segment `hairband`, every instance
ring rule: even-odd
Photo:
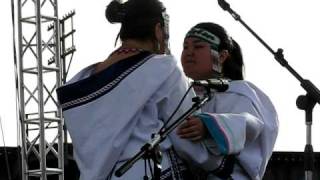
[[[206,30],[200,28],[196,28],[194,27],[186,34],[186,38],[190,37],[194,37],[202,40],[210,44],[211,48],[214,50],[218,51],[218,48],[220,44],[221,40],[217,36],[210,32]]]

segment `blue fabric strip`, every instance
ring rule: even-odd
[[[216,143],[220,152],[225,155],[228,154],[229,150],[228,145],[228,141],[225,136],[224,132],[221,131],[221,128],[214,118],[214,117],[211,116],[207,114],[202,113],[197,115],[205,125],[207,128],[209,132],[209,133]]]

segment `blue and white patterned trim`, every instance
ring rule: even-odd
[[[149,59],[155,55],[149,55],[144,59],[141,61],[140,61],[122,73],[115,79],[101,88],[94,92],[90,94],[85,96],[68,102],[61,104],[62,109],[68,109],[68,108],[76,106],[80,104],[83,104],[92,100],[106,93],[112,89],[129,74],[132,72],[147,61]]]
[[[183,180],[187,178],[190,178],[190,174],[191,175],[188,169],[184,163],[178,156],[173,148],[171,148],[166,151],[166,152],[170,160],[171,167],[163,171],[162,171],[161,175],[160,180]]]

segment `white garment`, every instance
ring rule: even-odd
[[[213,113],[211,115],[218,117],[216,121],[222,121],[222,123],[226,124],[232,134],[230,138],[234,137],[234,144],[230,143],[236,148],[232,148],[233,152],[229,154],[236,154],[236,157],[241,166],[237,163],[232,174],[233,179],[238,180],[246,180],[250,179],[254,180],[258,180],[262,179],[267,164],[272,152],[276,139],[278,131],[278,123],[277,114],[272,103],[266,95],[259,89],[251,83],[246,81],[231,81],[227,92],[215,93],[213,99],[206,104],[202,109],[203,112]],[[218,152],[216,144],[212,140],[207,143],[208,147],[211,147],[212,153],[216,154],[217,160],[221,160],[222,154]],[[211,180],[218,180],[219,178],[211,174],[208,179]]]
[[[64,108],[63,115],[73,142],[75,158],[81,173],[80,180],[105,180],[108,175],[116,163],[126,161],[136,154],[144,144],[150,140],[151,134],[157,132],[175,109],[188,87],[188,85],[185,77],[177,65],[177,61],[171,56],[160,55],[156,55],[147,60],[134,70],[126,75],[119,83],[110,83],[93,93],[84,97],[68,102],[61,104]],[[210,157],[204,145],[200,143],[195,144],[186,140],[180,139],[174,131],[165,141],[160,144],[161,151],[165,151],[173,145],[181,155],[188,158],[195,164],[203,167],[204,169],[212,167],[213,161],[209,159]],[[143,161],[139,161],[124,175],[120,178],[113,177],[112,179],[121,179],[140,180],[144,173]],[[80,81],[89,81],[95,65],[91,65],[80,72],[65,86],[76,86]],[[179,116],[191,107],[191,99],[194,93],[190,93],[185,100],[177,114],[173,120]],[[162,164],[164,169],[169,167],[167,158],[165,156]],[[108,93],[100,93],[106,89],[111,89]],[[77,89],[88,88],[79,86]],[[94,99],[86,102],[89,98]]]

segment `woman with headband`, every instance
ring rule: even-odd
[[[178,133],[180,137],[196,142],[203,141],[211,152],[215,157],[214,171],[206,172],[207,179],[214,180],[226,179],[245,180],[259,180],[263,177],[267,163],[271,155],[276,140],[278,129],[278,125],[277,114],[273,105],[269,98],[257,87],[251,83],[244,80],[243,73],[243,60],[241,50],[238,44],[227,33],[224,28],[217,24],[211,23],[200,23],[193,27],[186,35],[183,46],[183,50],[181,58],[183,68],[185,75],[194,80],[223,79],[229,81],[229,88],[224,92],[212,92],[212,98],[202,109],[202,113],[196,115],[191,117],[183,124],[179,128]],[[199,96],[203,93],[201,87],[197,87],[196,92]]]
[[[80,180],[104,180],[108,179],[117,180],[141,180],[151,175],[149,166],[153,166],[153,163],[147,165],[143,159],[138,160],[127,172],[120,177],[115,177],[115,171],[141,149],[143,145],[150,141],[152,134],[158,132],[171,115],[188,89],[188,83],[183,73],[179,68],[175,59],[170,55],[164,54],[169,52],[168,47],[168,19],[163,4],[157,0],[130,0],[125,3],[113,0],[106,9],[106,17],[110,23],[121,23],[121,28],[118,36],[122,43],[120,47],[111,53],[104,61],[92,65],[82,70],[65,85],[57,90],[65,121],[73,143],[75,159],[80,170]],[[162,169],[160,180],[174,180],[192,179],[186,166],[177,154],[175,149],[178,149],[180,154],[194,164],[205,168],[211,166],[212,161],[206,148],[200,143],[193,143],[187,140],[179,138],[175,131],[160,144],[159,148],[163,155],[161,163]],[[173,119],[177,118],[189,108],[194,94],[189,93],[179,109]]]

